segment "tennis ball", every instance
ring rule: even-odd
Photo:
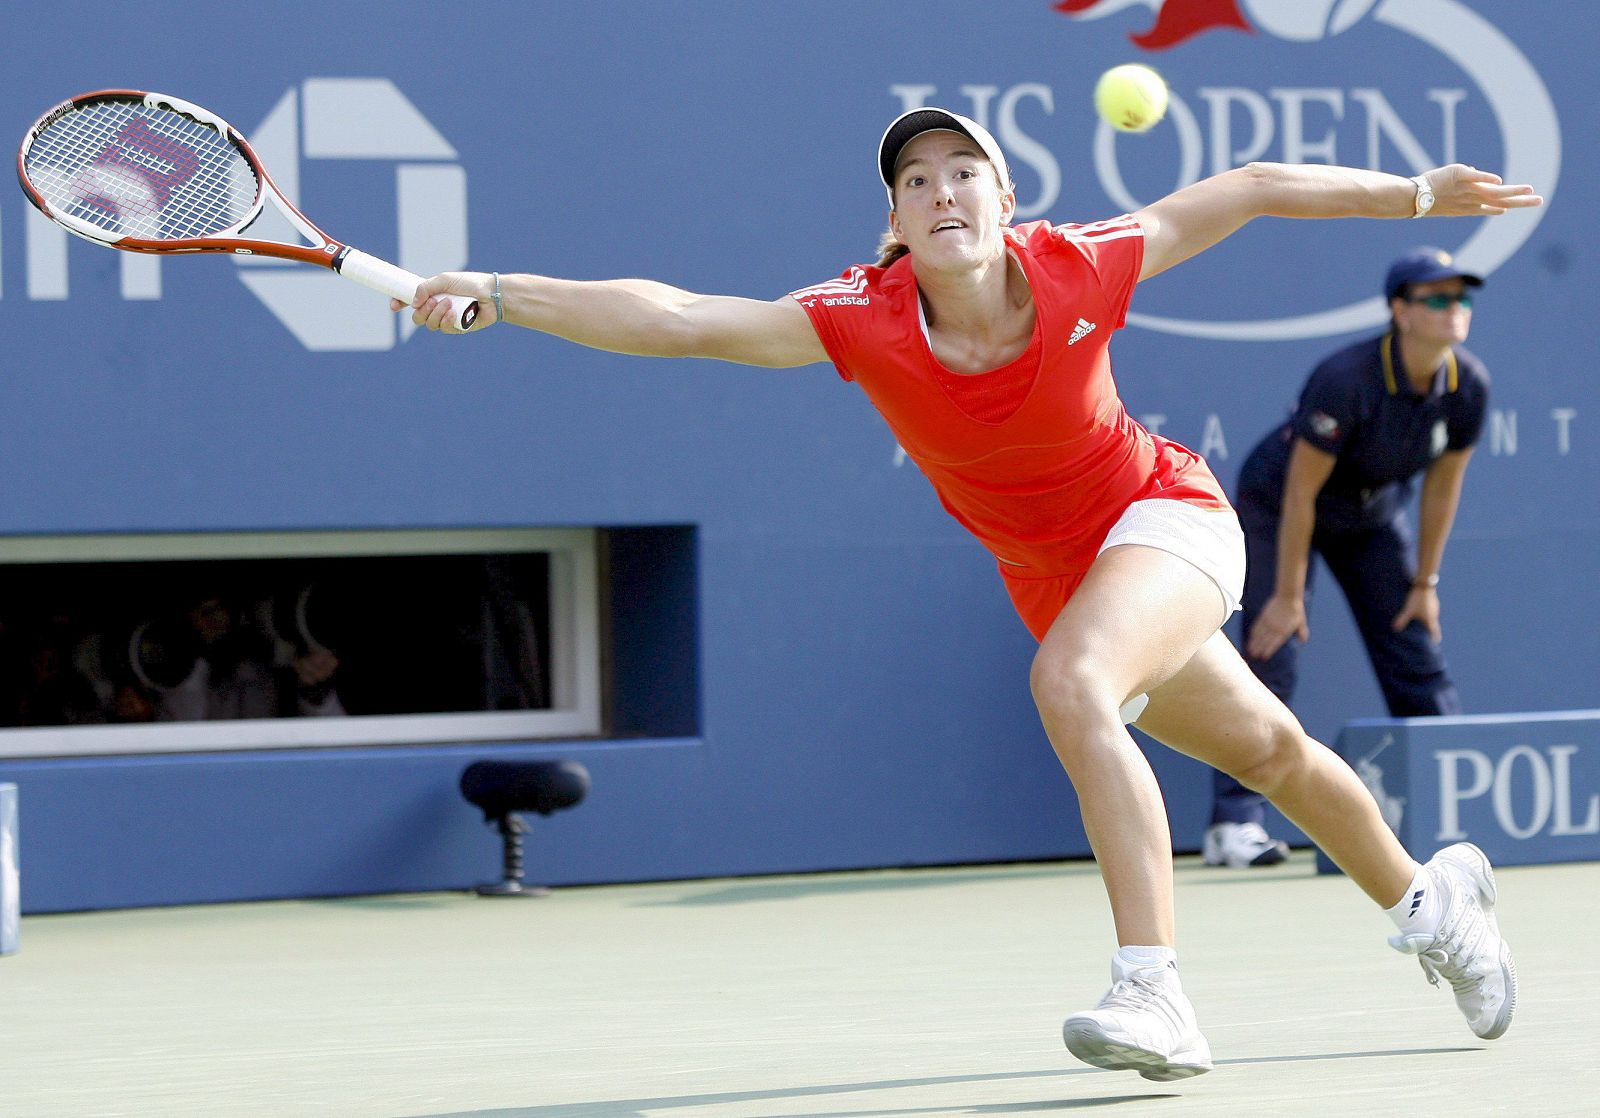
[[[1094,94],[1095,107],[1102,119],[1120,131],[1141,132],[1148,130],[1162,118],[1168,106],[1168,89],[1162,77],[1150,67],[1139,64],[1125,64],[1111,68],[1098,79]]]

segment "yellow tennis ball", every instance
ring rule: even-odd
[[[1148,66],[1137,64],[1125,64],[1111,68],[1100,77],[1095,88],[1094,97],[1096,109],[1102,119],[1121,132],[1144,132],[1161,120],[1168,106],[1168,88],[1160,75]]]

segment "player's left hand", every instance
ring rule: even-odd
[[[1402,609],[1392,622],[1392,630],[1399,633],[1413,620],[1420,621],[1436,644],[1442,640],[1442,631],[1439,620],[1440,604],[1436,589],[1429,587],[1412,587]]]
[[[1427,171],[1425,176],[1435,192],[1436,200],[1428,216],[1487,216],[1503,214],[1508,210],[1536,207],[1543,204],[1543,198],[1534,192],[1534,187],[1526,184],[1506,185],[1498,175],[1462,164],[1457,163]]]

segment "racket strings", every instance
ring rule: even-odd
[[[233,143],[213,129],[170,109],[151,108],[136,100],[100,100],[77,107],[48,125],[35,137],[24,161],[26,175],[54,212],[67,215],[115,237],[172,240],[211,236],[240,225],[253,212],[260,189],[255,168]]]

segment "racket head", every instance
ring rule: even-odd
[[[408,303],[421,278],[334,241],[285,198],[246,139],[217,114],[169,94],[106,88],[67,99],[46,112],[26,131],[17,156],[18,182],[34,206],[67,231],[100,245],[146,253],[231,253],[271,256],[325,267]],[[299,245],[237,236],[258,217],[269,198],[310,245]],[[465,297],[448,295],[456,328],[466,330],[477,316],[477,302]]]
[[[93,242],[127,250],[149,252],[238,251],[226,241],[260,215],[271,181],[249,144],[222,117],[168,94],[116,89],[81,94],[50,108],[25,134],[16,159],[20,185],[34,206],[68,231]]]

